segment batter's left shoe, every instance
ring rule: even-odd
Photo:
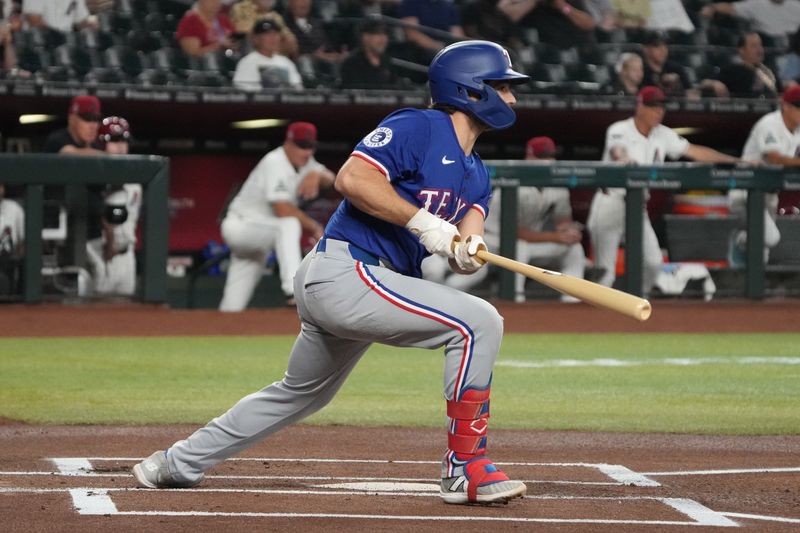
[[[483,504],[506,503],[511,499],[524,497],[527,489],[526,485],[520,481],[511,480],[487,458],[480,456],[466,463],[463,475],[441,479],[440,497],[448,504]]]
[[[133,467],[132,471],[137,481],[138,486],[144,488],[190,488],[202,482],[203,477],[194,482],[179,481],[170,473],[167,462],[166,451],[157,451],[147,458]]]

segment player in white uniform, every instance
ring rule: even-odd
[[[800,166],[800,86],[794,85],[783,93],[780,109],[769,113],[760,118],[753,126],[743,148],[742,159],[750,161],[760,161],[787,166]],[[765,193],[764,231],[764,261],[768,261],[769,249],[777,245],[780,239],[780,234],[775,222],[779,199],[777,193]],[[747,190],[735,189],[729,192],[730,209],[731,213],[738,215],[744,220],[746,216]],[[732,255],[735,257],[744,251],[746,240],[746,232],[742,229],[735,236],[733,245],[739,253]]]
[[[662,124],[665,113],[666,96],[659,87],[647,86],[639,90],[634,117],[614,123],[607,129],[604,152],[602,158],[603,162],[618,162],[643,165],[664,163],[665,158],[676,159],[683,157],[702,162],[735,162],[739,160],[707,147],[693,144]],[[605,270],[598,283],[611,287],[615,280],[615,268],[618,248],[624,237],[625,221],[625,188],[604,188],[597,191],[591,203],[587,224],[591,237],[594,254],[595,265]],[[649,294],[663,262],[662,253],[655,233],[646,211],[643,218],[643,294]]]
[[[5,185],[0,182],[0,294],[15,293],[16,280],[19,278],[18,267],[15,262],[23,257],[24,251],[24,210],[17,202],[5,198]],[[7,284],[6,291],[1,287]]]
[[[323,227],[298,207],[299,199],[309,200],[317,197],[321,187],[333,185],[334,174],[314,159],[313,154],[316,147],[317,129],[313,124],[306,122],[294,122],[288,127],[284,144],[265,155],[253,170],[229,206],[221,227],[222,236],[232,252],[224,291],[219,310],[230,312],[241,311],[246,308],[263,273],[268,255],[274,250],[277,256],[282,289],[289,305],[293,305],[293,279],[301,260],[301,236],[304,229],[316,239],[322,237]]]
[[[586,260],[581,244],[582,234],[580,226],[573,221],[569,192],[566,188],[550,187],[541,188],[524,186],[518,188],[518,202],[516,259],[521,262],[549,266],[574,277],[583,278]],[[449,286],[462,290],[467,290],[477,285],[487,277],[489,269],[482,269],[470,276],[452,272],[443,258],[434,254],[423,262],[423,274],[426,279],[443,282]],[[485,227],[485,241],[493,251],[500,248],[500,195],[495,194],[492,199]],[[526,160],[555,160],[556,148],[554,141],[548,137],[533,137],[526,144]],[[525,302],[525,277],[518,274],[515,278],[515,302]],[[579,300],[563,294],[560,300],[571,303]]]
[[[136,261],[135,254],[137,226],[142,203],[142,186],[136,182],[109,191],[104,195],[105,209],[102,219],[102,236],[87,241],[87,257],[92,275],[92,289],[95,294],[103,294],[134,295],[136,287]],[[122,117],[112,116],[104,118],[98,129],[98,143],[108,155],[125,155],[129,153],[130,127],[128,121]]]

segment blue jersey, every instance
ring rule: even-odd
[[[352,154],[373,165],[385,175],[399,195],[413,205],[421,207],[453,224],[458,224],[469,209],[476,209],[486,218],[491,197],[491,186],[487,170],[477,154],[465,155],[458,142],[449,114],[436,110],[402,109],[389,115],[357,145]],[[347,241],[387,261],[400,273],[421,278],[421,262],[428,254],[417,237],[405,228],[371,216],[356,208],[349,200],[345,198],[331,218],[324,233],[327,237]]]

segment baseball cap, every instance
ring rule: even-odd
[[[253,30],[253,34],[261,34],[266,33],[271,31],[278,32],[282,31],[282,27],[273,20],[265,19],[257,21],[254,25]]]
[[[783,101],[800,108],[800,85],[793,85],[784,91],[782,98]]]
[[[658,87],[654,86],[645,86],[637,93],[637,103],[652,107],[659,106],[663,106],[666,104],[667,100],[665,93]]]
[[[102,118],[100,101],[95,95],[80,95],[74,97],[71,101],[69,108],[69,114],[77,114],[81,119],[89,121],[100,121]]]
[[[546,136],[532,137],[527,143],[526,148],[526,156],[531,156],[539,158],[553,157],[556,152],[556,147],[552,138]]]
[[[651,31],[646,33],[641,43],[645,46],[656,46],[667,43],[667,40],[663,33],[655,31]]]
[[[293,122],[288,126],[286,134],[286,140],[291,141],[299,147],[307,149],[316,147],[317,139],[317,129],[314,124],[307,122]]]

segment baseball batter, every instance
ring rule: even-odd
[[[246,308],[263,274],[268,255],[274,250],[277,257],[282,289],[289,305],[295,305],[293,279],[301,260],[301,236],[304,229],[308,231],[317,239],[322,236],[323,227],[298,207],[299,199],[309,200],[318,196],[320,188],[332,185],[334,174],[313,158],[317,140],[317,129],[313,124],[306,122],[294,122],[288,126],[283,145],[267,153],[252,171],[242,187],[230,204],[221,226],[221,234],[232,253],[223,294],[219,309],[228,312],[242,311]]]
[[[109,191],[104,196],[105,207],[102,219],[102,236],[87,241],[87,257],[92,277],[92,287],[95,294],[107,294],[134,295],[136,287],[136,263],[135,250],[137,238],[136,231],[142,203],[142,186],[138,184],[125,184]],[[125,155],[129,153],[130,125],[126,119],[116,116],[110,116],[101,121],[98,131],[98,144],[108,155]]]
[[[602,161],[644,165],[664,163],[665,158],[676,159],[683,157],[702,162],[735,162],[739,160],[707,147],[693,144],[662,124],[665,113],[666,96],[659,87],[647,86],[639,90],[634,117],[611,124],[607,130]],[[606,286],[612,286],[615,280],[615,268],[618,248],[624,237],[625,217],[625,188],[604,188],[597,191],[592,200],[586,225],[590,233],[596,266],[602,268],[604,272],[598,282]],[[656,235],[646,211],[643,220],[643,294],[648,295],[661,268],[663,257]]]
[[[580,227],[573,221],[569,189],[553,187],[526,187],[518,187],[516,259],[521,262],[554,267],[562,273],[583,279],[586,260],[581,242],[582,234]],[[475,286],[488,275],[488,269],[483,269],[473,275],[466,276],[455,273],[447,275],[446,264],[441,257],[433,255],[423,262],[423,272],[426,279],[441,281],[452,287],[465,290]],[[555,161],[556,147],[551,137],[531,137],[526,146],[526,160]],[[500,249],[500,196],[493,196],[485,229],[485,240],[491,249]],[[515,278],[515,301],[519,303],[526,301],[525,290],[526,277],[518,274]],[[561,301],[571,303],[580,301],[571,296],[561,295]]]
[[[743,148],[742,159],[750,161],[760,161],[787,166],[800,166],[800,86],[794,85],[783,93],[780,109],[769,113],[760,118],[753,126]],[[777,193],[765,193],[764,227],[764,261],[767,262],[769,257],[769,249],[777,245],[780,240],[780,233],[775,221],[777,214],[779,197]],[[730,212],[746,220],[747,190],[734,189],[729,192]],[[734,257],[743,253],[746,243],[746,232],[742,230],[735,235],[733,246],[739,251]]]
[[[319,410],[330,401],[373,342],[405,347],[444,348],[444,390],[448,419],[448,438],[442,464],[441,496],[446,503],[499,502],[524,495],[526,484],[508,479],[486,456],[492,370],[501,342],[504,321],[489,303],[460,291],[419,278],[421,260],[431,252],[448,257],[454,269],[468,273],[484,266],[474,256],[484,244],[481,236],[491,194],[487,170],[473,147],[483,130],[509,128],[514,122],[512,85],[526,82],[529,78],[513,70],[506,50],[487,41],[463,41],[444,48],[432,61],[429,70],[432,109],[402,109],[386,117],[377,128],[363,138],[336,176],[336,189],[345,196],[315,249],[306,256],[295,277],[295,294],[302,327],[291,354],[284,379],[250,395],[191,436],[135,465],[133,471],[141,487],[190,487],[202,481],[204,471],[280,429]]]

